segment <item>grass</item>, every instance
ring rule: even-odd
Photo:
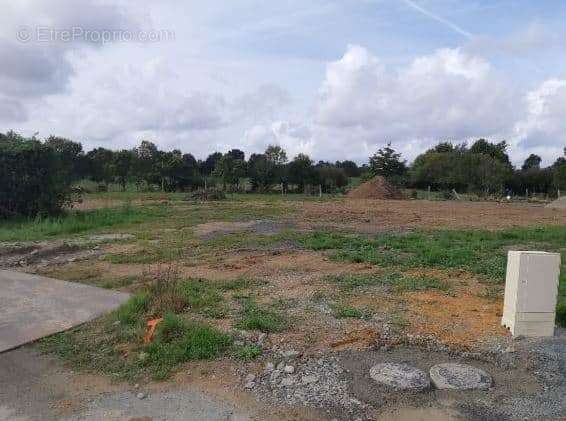
[[[337,318],[346,318],[365,319],[369,319],[372,315],[366,310],[351,306],[345,305],[334,305],[333,308],[334,316]]]
[[[164,316],[163,320],[157,327],[154,341],[144,347],[144,352],[148,355],[142,362],[153,367],[155,371],[153,377],[158,379],[166,377],[175,366],[181,363],[192,360],[212,359],[220,355],[229,348],[232,343],[232,339],[229,335],[222,333],[217,329],[205,324],[192,321],[187,321],[169,312]]]
[[[496,231],[474,230],[448,230],[426,231],[402,234],[390,234],[372,238],[328,232],[316,232],[301,236],[298,241],[303,247],[314,250],[331,250],[331,258],[338,261],[358,262],[368,263],[396,270],[427,267],[445,270],[463,270],[479,275],[481,280],[489,284],[498,285],[504,283],[507,251],[511,249],[536,250],[561,253],[562,263],[557,311],[557,324],[566,327],[566,226],[541,226],[513,228]],[[404,279],[393,272],[380,277],[375,275],[359,276],[346,276],[330,278],[346,290],[361,287],[368,287],[374,285],[389,285],[404,289],[434,288],[444,290],[446,285],[432,279]],[[485,298],[496,299],[497,288],[485,290]]]
[[[168,214],[165,206],[153,206],[135,207],[126,206],[88,211],[70,211],[65,215],[54,218],[41,218],[4,222],[0,226],[0,241],[34,241],[99,231],[109,228],[124,227],[130,227]]]
[[[519,245],[523,248],[560,252],[565,250],[566,238],[566,226],[551,226],[553,227],[517,228],[498,231],[464,230],[449,230],[383,235],[372,239],[366,237],[323,232],[308,234],[302,237],[300,241],[303,246],[315,250],[334,250],[332,257],[337,260],[369,263],[385,267],[409,268],[422,267],[430,267],[444,269],[462,269],[475,273],[495,282],[503,281],[505,273],[507,248]]]
[[[396,272],[386,272],[388,273],[370,274],[346,274],[330,275],[326,277],[326,280],[335,283],[344,291],[352,291],[356,289],[376,287],[388,287],[398,291],[419,291],[432,289],[436,289],[441,291],[445,291],[449,290],[450,286],[447,282],[425,275],[415,277],[406,275]]]
[[[248,362],[254,360],[262,354],[262,348],[258,346],[254,345],[245,345],[235,349],[234,356],[240,360]]]
[[[244,301],[240,317],[235,326],[240,329],[249,330],[256,330],[269,333],[272,332],[280,332],[286,329],[288,325],[287,322],[281,313],[265,308],[261,306],[249,299]]]

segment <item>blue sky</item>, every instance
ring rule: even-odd
[[[82,141],[87,149],[98,146],[114,148],[131,147],[143,139],[150,139],[164,148],[178,148],[202,158],[212,151],[238,147],[249,153],[262,151],[271,142],[284,146],[291,156],[303,151],[316,159],[352,159],[361,162],[389,140],[408,160],[440,140],[469,141],[479,137],[510,142],[513,161],[519,164],[529,153],[538,153],[550,164],[566,145],[566,52],[564,47],[566,3],[559,1],[494,0],[488,1],[424,0],[264,1],[250,0],[218,1],[119,1],[83,0],[79,9],[72,0],[24,0],[17,2],[1,0],[3,13],[0,17],[0,62],[8,64],[0,67],[0,130],[13,129],[27,135],[39,132],[42,137],[55,134]],[[61,30],[73,28],[120,33],[161,33],[174,34],[149,43],[117,39],[104,43],[78,36],[70,40],[37,40],[37,27]],[[24,42],[16,34],[23,29],[32,36]]]

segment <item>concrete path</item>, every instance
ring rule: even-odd
[[[0,353],[57,332],[63,331],[90,320],[114,309],[127,300],[130,295],[114,291],[17,272],[0,270]]]

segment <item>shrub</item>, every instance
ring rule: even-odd
[[[60,213],[63,207],[71,201],[71,191],[70,184],[72,180],[68,175],[68,163],[63,162],[59,153],[54,149],[34,139],[27,139],[10,132],[6,135],[0,134],[0,218],[5,218],[21,216],[28,217],[34,217],[40,215],[52,215]]]

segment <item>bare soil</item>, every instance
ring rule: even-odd
[[[418,228],[457,229],[502,229],[517,226],[550,225],[561,225],[566,223],[566,211],[551,209],[539,205],[489,202],[471,202],[407,200],[403,201],[350,199],[330,202],[306,202],[300,204],[301,212],[296,222],[301,227],[325,227],[359,232],[376,233],[386,231],[401,231]]]

